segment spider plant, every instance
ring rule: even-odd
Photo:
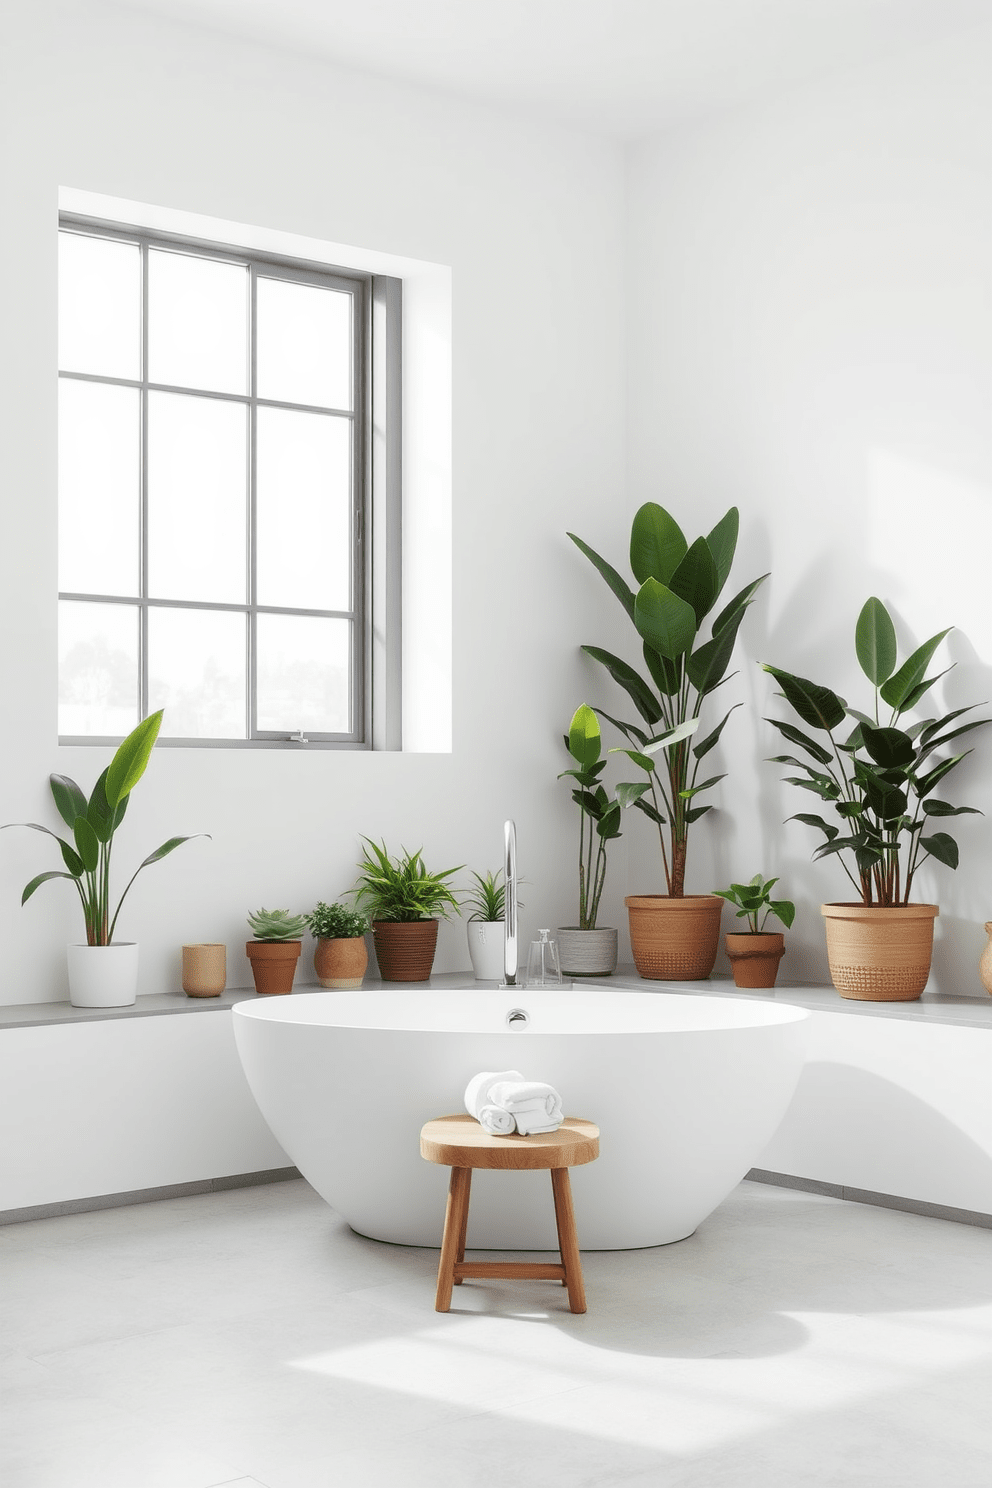
[[[462,865],[435,873],[428,871],[423,861],[421,848],[412,853],[403,848],[401,856],[391,857],[383,842],[381,846],[363,837],[366,847],[359,868],[356,887],[350,892],[372,921],[411,922],[439,917],[446,918],[460,906],[458,900],[445,881],[461,870]]]

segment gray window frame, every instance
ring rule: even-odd
[[[142,259],[141,357],[139,380],[58,370],[59,378],[135,388],[139,391],[141,412],[140,528],[141,559],[138,597],[59,591],[59,600],[120,604],[136,608],[139,628],[139,717],[148,715],[148,612],[155,608],[219,611],[246,615],[246,738],[160,737],[159,747],[262,749],[397,749],[401,747],[401,345],[402,283],[398,279],[62,212],[58,229],[136,244]],[[243,404],[248,410],[247,568],[245,604],[154,599],[148,595],[148,492],[147,439],[148,393],[161,391]],[[352,608],[345,611],[260,605],[256,596],[256,423],[258,407],[272,407],[349,419],[352,425]],[[249,282],[250,340],[248,392],[242,395],[154,383],[147,378],[148,254],[153,247],[245,266]],[[354,352],[352,409],[332,409],[258,397],[256,390],[256,298],[258,277],[315,285],[348,293],[353,297]],[[347,733],[285,733],[257,729],[256,624],[259,613],[348,619],[352,626],[350,729]],[[114,745],[120,738],[92,735],[59,735],[60,745]]]

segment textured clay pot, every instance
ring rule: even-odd
[[[261,995],[291,994],[297,964],[302,950],[302,942],[297,940],[280,942],[252,941],[246,942],[246,952],[251,963],[256,992]]]
[[[421,982],[429,980],[435,954],[438,931],[438,921],[433,919],[408,922],[374,921],[372,926],[374,947],[382,980],[392,982]]]
[[[919,999],[927,983],[931,964],[934,921],[939,912],[937,905],[921,904],[889,907],[865,906],[859,903],[836,903],[820,906],[825,919],[828,959],[832,983],[842,997],[852,1000],[883,1001],[906,1001]]]
[[[492,921],[470,920],[467,925],[467,942],[475,980],[500,982],[505,977],[505,921]]]
[[[775,984],[781,959],[784,954],[784,934],[773,932],[746,933],[726,933],[725,938],[725,947],[731,963],[735,985],[741,988],[772,988]]]
[[[992,921],[985,923],[984,928],[989,940],[982,953],[979,964],[979,972],[982,983],[987,992],[992,996]]]
[[[717,956],[723,900],[715,895],[694,895],[677,898],[661,895],[627,896],[625,903],[628,908],[632,951],[637,970],[643,978],[661,980],[702,980],[710,975]]]
[[[618,953],[618,931],[614,928],[602,928],[583,930],[576,927],[559,927],[556,932],[562,975],[576,977],[595,977],[611,975],[616,969]]]
[[[226,983],[226,945],[218,943],[195,943],[182,946],[182,987],[189,997],[218,997],[224,990]]]
[[[314,955],[314,969],[319,983],[322,987],[334,989],[356,989],[361,987],[368,964],[368,953],[364,936],[345,938],[318,938]]]
[[[133,1005],[136,1001],[138,966],[138,944],[115,942],[108,946],[94,946],[70,943],[67,948],[68,976],[71,1005],[78,1007],[113,1007]]]

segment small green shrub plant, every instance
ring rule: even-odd
[[[354,911],[339,903],[329,905],[323,902],[319,902],[306,918],[311,932],[316,939],[353,939],[362,937],[369,929],[367,918],[362,914]]]

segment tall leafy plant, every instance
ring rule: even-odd
[[[404,849],[400,856],[392,857],[384,846],[363,838],[365,844],[355,888],[349,891],[358,906],[368,914],[370,919],[408,923],[437,917],[446,918],[459,907],[459,901],[446,882],[461,870],[462,865],[435,873],[426,869],[420,849],[412,853]]]
[[[565,743],[577,767],[561,772],[557,778],[572,778],[577,782],[571,797],[580,810],[580,827],[578,865],[579,889],[579,930],[595,930],[607,869],[607,843],[620,836],[621,807],[619,801],[610,799],[599,779],[607,763],[601,748],[601,731],[595,712],[584,703],[575,711]]]
[[[730,572],[738,540],[739,512],[732,507],[710,533],[689,543],[675,519],[657,503],[646,503],[634,514],[629,553],[636,589],[609,563],[572,532],[568,535],[597,569],[623,607],[640,641],[646,676],[615,654],[591,644],[582,647],[625,691],[641,718],[639,724],[614,719],[600,707],[596,711],[622,731],[632,747],[621,750],[646,778],[617,785],[616,796],[622,806],[639,808],[657,827],[668,895],[683,898],[689,830],[710,809],[712,803],[700,804],[698,798],[725,777],[722,773],[699,780],[700,764],[718,742],[733,707],[710,733],[694,744],[705,701],[726,678],[740,624],[766,574],[748,584],[715,616],[707,639],[702,639],[703,626],[721,595]]]
[[[781,755],[772,760],[804,772],[786,780],[816,795],[834,810],[840,825],[809,812],[792,817],[821,832],[824,840],[813,855],[818,858],[837,855],[862,904],[887,907],[908,904],[916,872],[929,858],[955,869],[959,860],[958,846],[948,832],[931,829],[937,821],[964,814],[979,814],[975,808],[953,805],[934,797],[935,789],[971,751],[938,756],[941,747],[992,720],[959,721],[978,704],[908,723],[903,721],[947,669],[932,676],[925,675],[935,652],[949,631],[945,629],[930,638],[899,666],[894,625],[883,603],[873,596],[866,602],[856,623],[855,644],[859,665],[875,691],[872,712],[860,712],[829,688],[765,664],[800,721],[825,736],[824,744],[790,722],[767,720],[808,758]],[[839,735],[850,719],[855,725],[842,739]]]
[[[51,792],[58,812],[72,833],[72,843],[38,823],[5,824],[26,826],[56,839],[67,871],[53,870],[36,875],[22,892],[22,906],[42,884],[52,879],[67,879],[74,883],[82,905],[87,943],[92,946],[111,945],[122,904],[139,873],[191,839],[188,835],[170,838],[140,863],[110,915],[110,867],[114,836],[125,815],[131,792],[143,775],[160,730],[163,714],[162,709],[143,720],[122,742],[108,767],[99,776],[88,800],[72,778],[56,773],[49,777]]]

